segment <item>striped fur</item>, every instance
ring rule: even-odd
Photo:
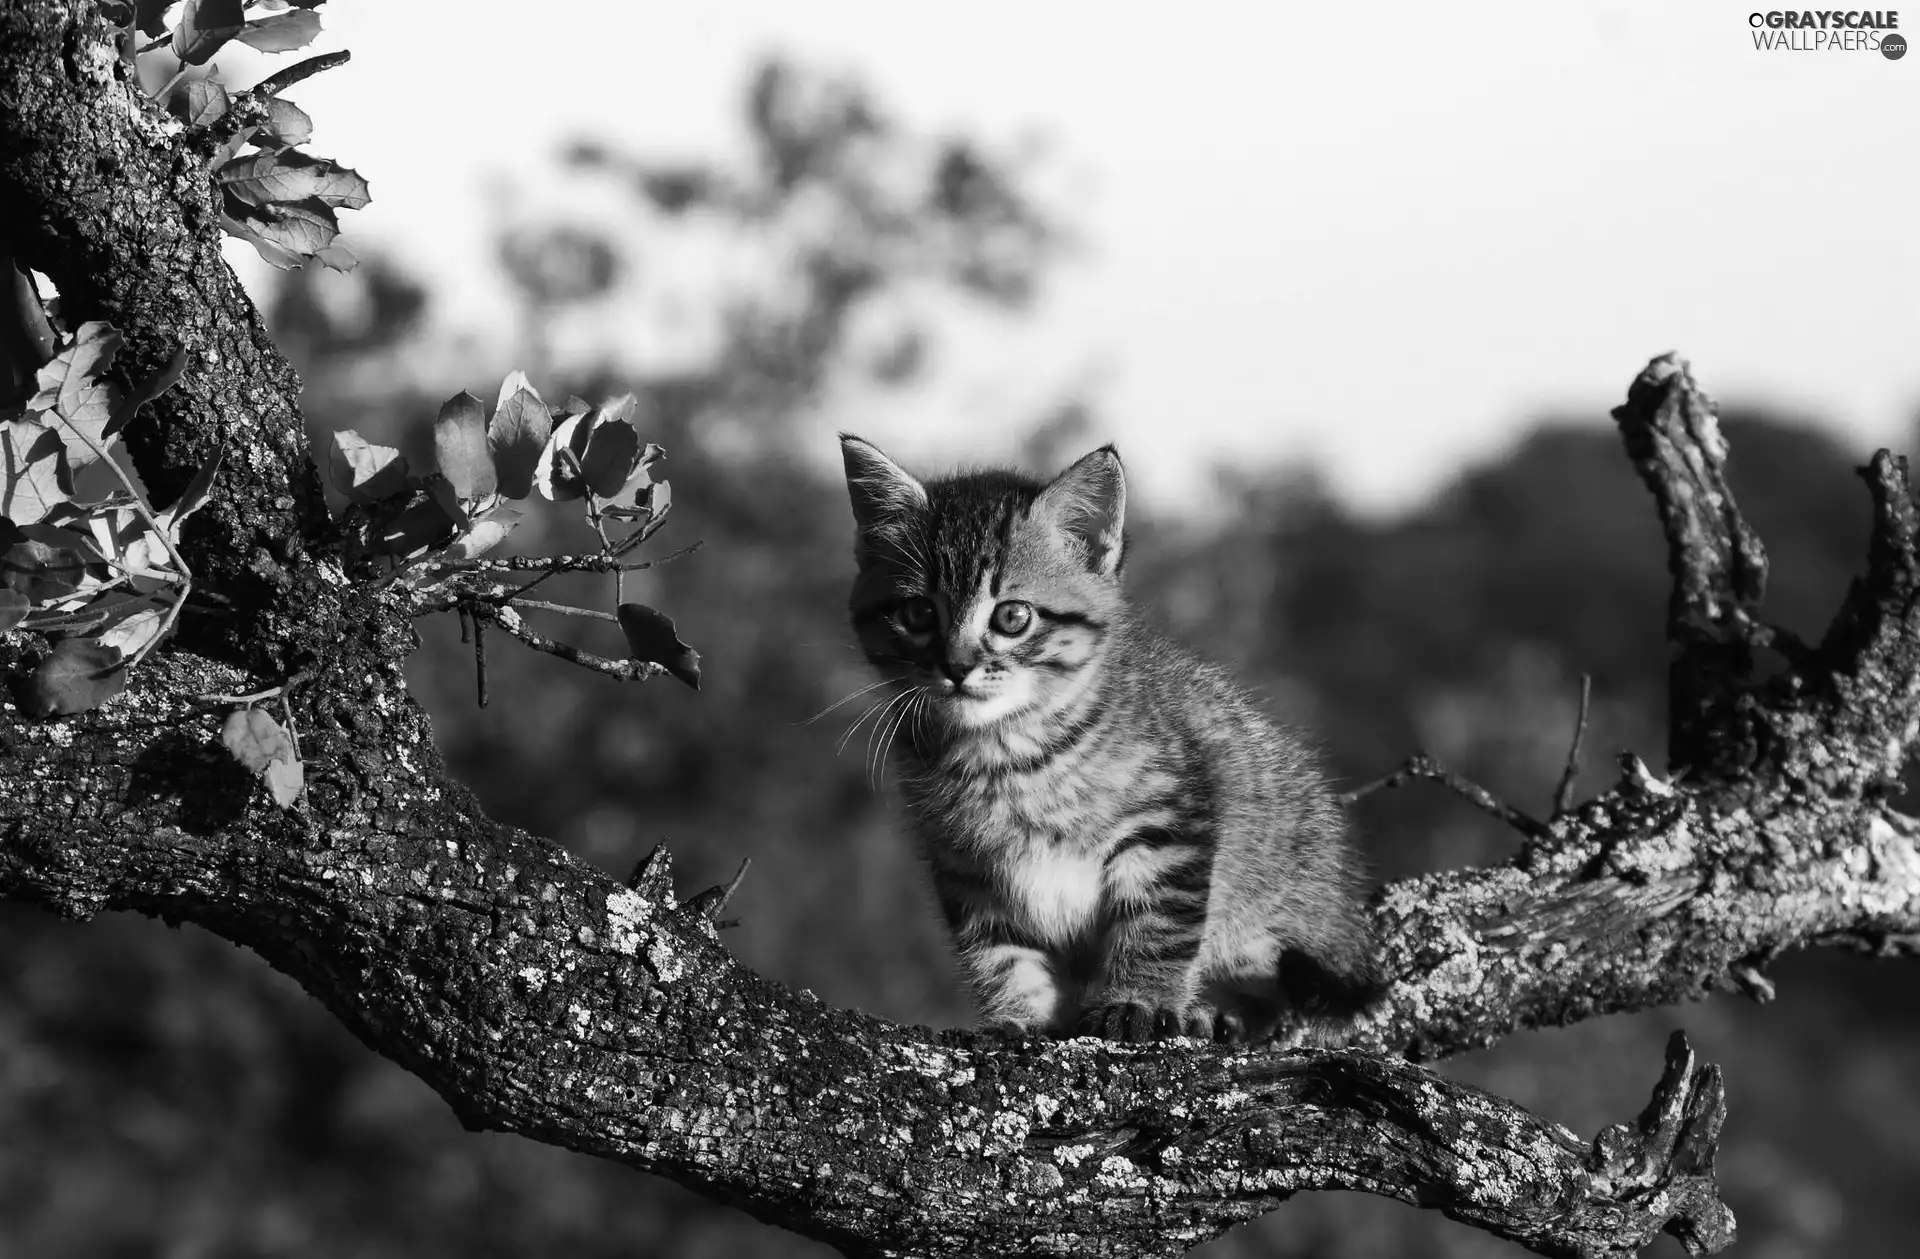
[[[909,803],[944,914],[983,1021],[1002,1028],[1136,1040],[1181,1033],[1230,1040],[1265,1038],[1291,1006],[1324,1022],[1362,1009],[1378,988],[1374,950],[1358,905],[1359,865],[1342,813],[1302,741],[1273,725],[1227,676],[1143,626],[1121,593],[1125,476],[1112,446],[1091,453],[1047,485],[1007,472],[979,472],[920,482],[864,440],[842,436],[859,563],[849,607],[861,647],[892,690]]]

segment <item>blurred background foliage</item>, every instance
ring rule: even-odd
[[[912,389],[936,334],[902,294],[938,292],[1010,312],[1033,297],[1071,237],[1023,192],[1021,161],[966,139],[905,134],[856,82],[770,61],[747,90],[745,161],[660,161],[584,140],[568,156],[579,176],[625,187],[643,231],[527,222],[502,229],[497,258],[517,293],[525,339],[515,362],[472,364],[469,386],[486,395],[507,367],[528,365],[548,398],[636,389],[644,435],[668,448],[676,503],[660,550],[701,540],[697,554],[630,579],[628,594],[666,609],[705,659],[705,688],[627,687],[496,642],[488,709],[475,707],[472,658],[448,618],[425,623],[410,674],[451,763],[496,816],[552,837],[617,875],[667,837],[684,894],[723,880],[750,855],[728,943],[746,965],[831,1001],[938,1027],[966,1021],[928,894],[886,785],[874,789],[862,728],[835,754],[861,703],[808,720],[869,680],[843,620],[851,537],[843,488],[795,415],[826,411],[842,388]],[[290,981],[204,931],[115,914],[82,926],[4,904],[0,935],[0,1254],[46,1256],[767,1256],[829,1253],[657,1179],[513,1137],[466,1134],[424,1084],[367,1051]],[[1594,676],[1584,793],[1604,788],[1623,748],[1660,763],[1663,723],[1665,556],[1652,511],[1603,415],[1546,417],[1501,458],[1466,468],[1434,499],[1389,520],[1351,514],[1306,467],[1222,470],[1217,493],[1233,510],[1132,520],[1131,587],[1154,618],[1259,686],[1279,713],[1316,732],[1343,781],[1379,774],[1421,746],[1525,808],[1541,813],[1564,760],[1583,671]],[[1727,1068],[1732,1108],[1720,1169],[1749,1258],[1906,1255],[1920,1220],[1920,1085],[1910,1047],[1920,1016],[1911,968],[1822,952],[1780,962],[1778,1003],[1765,1009],[1735,998],[1529,1035],[1443,1067],[1589,1134],[1644,1105],[1672,1026]],[[438,398],[408,387],[403,366],[434,295],[430,281],[375,253],[351,278],[292,273],[270,298],[273,331],[306,380],[308,417],[423,450]],[[1803,417],[1729,410],[1733,485],[1773,556],[1772,615],[1816,636],[1863,556],[1866,499],[1851,471],[1862,459]],[[547,378],[566,320],[646,275],[686,235],[751,242],[773,268],[718,298],[705,351],[639,377],[614,361]],[[1516,1250],[1428,1213],[1357,1195],[1309,1195],[1205,1248],[1209,1256],[1475,1255]],[[1410,788],[1366,800],[1359,817],[1381,878],[1505,858],[1514,837],[1439,789]],[[1012,460],[1041,473],[1103,440],[1097,411],[1071,399],[1035,421]],[[531,553],[584,549],[584,527],[557,512],[524,525],[512,546]],[[550,626],[585,646],[619,650],[597,624]],[[567,595],[600,604],[607,592],[584,578]]]

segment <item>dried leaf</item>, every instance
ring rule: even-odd
[[[696,690],[700,689],[699,654],[678,638],[673,620],[654,609],[637,603],[623,603],[617,609],[618,622],[627,639],[632,658],[661,664],[674,676]]]
[[[546,406],[521,371],[510,373],[503,383],[488,434],[488,444],[497,470],[498,492],[510,499],[524,499],[532,492],[535,475],[551,433],[551,418]]]
[[[175,25],[172,38],[172,51],[184,62],[191,65],[203,64],[222,46],[236,35],[245,24],[243,0],[186,0]]]
[[[470,502],[495,493],[499,483],[490,449],[482,401],[464,390],[442,405],[434,429],[434,446],[440,469],[461,499]]]
[[[244,708],[231,713],[222,728],[222,742],[238,763],[267,782],[277,804],[283,808],[290,808],[299,795],[303,782],[303,770],[290,737],[270,713],[258,708]]]
[[[321,20],[317,14],[306,10],[292,10],[249,22],[234,38],[263,52],[281,52],[299,49],[311,43],[321,32]]]
[[[291,738],[270,713],[260,708],[242,708],[232,712],[222,726],[222,743],[238,763],[253,773],[262,774],[273,761],[295,759]]]
[[[94,709],[124,689],[126,673],[118,651],[84,638],[67,638],[58,643],[48,657],[16,686],[16,699],[24,710],[36,717],[74,714]]]
[[[116,404],[104,431],[110,438],[127,424],[135,415],[140,407],[160,396],[183,376],[189,361],[185,346],[176,349],[165,366],[134,386],[132,390]]]
[[[449,546],[447,553],[451,558],[464,560],[478,557],[499,544],[517,525],[523,513],[515,509],[497,507],[474,521],[469,530]]]
[[[366,441],[351,429],[334,432],[329,454],[328,473],[332,486],[352,503],[371,504],[401,493],[406,487],[408,466],[397,448],[377,445]]]
[[[24,594],[9,588],[0,588],[0,632],[12,629],[22,621],[32,609],[32,604]]]
[[[291,809],[304,789],[304,764],[298,760],[273,762],[266,768],[265,779],[276,804],[283,809]]]

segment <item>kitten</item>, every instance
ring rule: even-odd
[[[1359,903],[1360,865],[1341,810],[1299,738],[1272,725],[1225,674],[1144,627],[1120,590],[1126,481],[1112,446],[1090,453],[1046,486],[1012,472],[974,472],[921,482],[861,438],[841,436],[856,527],[857,574],[848,606],[863,651],[893,689],[887,734],[904,733],[904,787],[942,908],[983,1022],[1004,1031],[1091,1034],[1130,1042],[1180,1034],[1229,1041],[1266,1039],[1291,1009],[1321,1029],[1366,1007],[1380,988],[1374,947]]]

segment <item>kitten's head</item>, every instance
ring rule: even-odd
[[[953,728],[976,730],[1054,709],[1092,679],[1109,632],[1124,611],[1119,575],[1123,555],[1124,473],[1113,446],[1096,449],[1046,485],[1011,472],[972,472],[922,482],[865,440],[843,434],[842,447],[855,521],[857,571],[849,606],[862,649],[883,675],[924,694]]]

